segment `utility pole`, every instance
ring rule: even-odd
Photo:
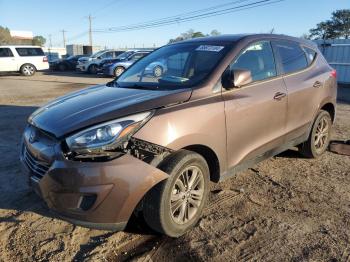
[[[95,18],[91,16],[91,15],[90,13],[88,17],[89,21],[89,45],[91,46],[93,45],[92,40],[92,19]]]
[[[49,50],[48,48],[49,54],[49,61],[51,61],[51,52],[52,44],[52,40],[51,36],[53,35],[50,34],[48,35],[49,39]]]
[[[62,32],[63,36],[63,46],[65,49],[66,45],[66,39],[65,34],[67,31],[63,29],[64,30],[59,31]]]

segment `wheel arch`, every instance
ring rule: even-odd
[[[195,145],[190,145],[183,148],[182,149],[188,150],[197,153],[203,157],[206,161],[208,165],[210,173],[210,181],[217,183],[220,179],[220,165],[218,157],[214,151],[209,147],[204,145],[198,144],[193,144]]]
[[[329,103],[325,103],[322,107],[321,105],[320,110],[324,110],[328,112],[330,115],[333,123],[335,119],[335,107],[333,103],[327,102]]]

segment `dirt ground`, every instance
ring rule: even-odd
[[[212,186],[209,203],[197,227],[182,237],[174,239],[154,234],[141,222],[130,221],[126,231],[115,233],[78,227],[53,217],[42,201],[28,187],[18,159],[21,134],[25,125],[26,118],[40,105],[60,95],[86,86],[109,81],[103,78],[91,78],[81,75],[67,74],[53,75],[42,73],[30,78],[15,76],[0,76],[0,261],[175,261],[287,261],[350,261],[350,157],[327,152],[317,160],[304,159],[296,151],[290,150],[262,163],[223,182]],[[338,103],[337,116],[332,139],[350,139],[350,89],[340,89],[341,98],[349,102]]]

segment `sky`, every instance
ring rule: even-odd
[[[89,44],[89,39],[87,32],[89,26],[87,16],[92,15],[92,26],[93,30],[133,24],[180,14],[231,2],[234,0],[177,0],[173,1],[161,0],[65,0],[56,1],[26,0],[0,0],[0,25],[13,30],[26,30],[31,31],[36,35],[41,35],[48,39],[51,34],[52,46],[57,47],[63,46],[63,38],[61,30],[66,30],[67,44]],[[161,46],[168,43],[169,39],[174,38],[190,29],[209,34],[214,28],[223,34],[248,33],[263,33],[270,32],[273,28],[275,33],[285,34],[299,37],[306,33],[318,23],[331,17],[331,13],[338,9],[350,9],[350,0],[286,0],[274,4],[194,21],[176,23],[172,25],[126,32],[101,33],[93,32],[93,45],[105,46],[111,48],[124,48]]]

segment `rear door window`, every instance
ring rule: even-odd
[[[17,47],[19,48],[15,48],[19,56],[44,56],[44,53],[42,49],[41,48],[37,48],[33,47],[34,48],[21,47]]]
[[[0,57],[13,57],[13,54],[10,48],[0,48]]]
[[[299,71],[307,67],[308,67],[309,64],[306,57],[305,53],[299,44],[295,42],[289,41],[274,41],[274,47],[279,58],[281,65],[282,73],[286,74],[294,72]]]
[[[271,45],[269,41],[261,41],[252,44],[243,50],[237,59],[231,64],[230,69],[233,70],[237,69],[250,70],[253,81],[257,81],[262,80],[276,76],[276,68],[272,49]]]

